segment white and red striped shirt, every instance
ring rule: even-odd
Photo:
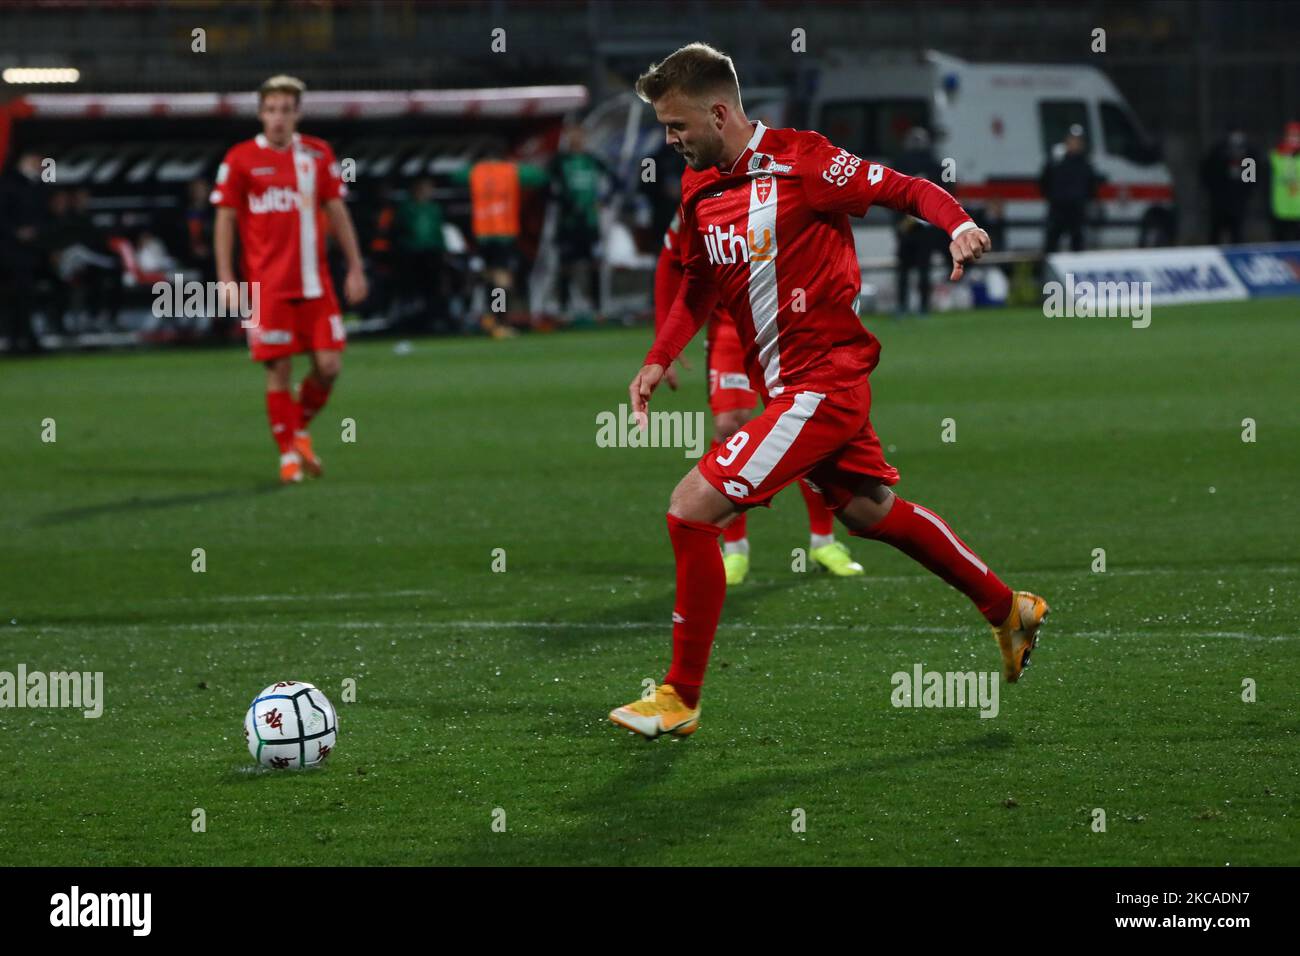
[[[729,171],[688,169],[683,176],[679,234],[685,275],[645,362],[667,367],[705,322],[719,299],[736,321],[751,379],[772,397],[787,389],[825,391],[854,386],[866,377],[879,359],[879,342],[863,326],[854,308],[860,289],[860,273],[849,220],[877,204],[922,218],[953,235],[974,227],[972,219],[946,191],[933,184],[860,159],[835,146],[819,133],[792,129],[770,129],[757,122],[751,140]]]
[[[326,262],[325,221],[322,208],[325,202],[347,195],[331,146],[319,138],[295,134],[290,145],[278,150],[261,134],[252,139],[236,144],[227,153],[219,171],[210,200],[214,205],[235,208],[242,251],[243,279],[261,283],[260,295],[278,298],[319,298],[330,283]]]

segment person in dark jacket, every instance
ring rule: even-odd
[[[1045,250],[1049,253],[1057,251],[1063,235],[1069,235],[1071,251],[1082,251],[1084,247],[1084,231],[1088,204],[1094,199],[1102,179],[1093,166],[1087,155],[1083,128],[1077,124],[1071,126],[1063,144],[1063,151],[1059,157],[1054,156],[1045,163],[1040,176],[1040,187],[1048,206]]]
[[[1245,134],[1239,129],[1233,129],[1211,147],[1203,159],[1200,168],[1200,177],[1209,199],[1210,211],[1209,244],[1237,244],[1242,242],[1244,225],[1252,184],[1244,180],[1243,160],[1256,154],[1247,142]]]
[[[911,216],[900,213],[895,216],[896,252],[897,313],[901,315],[907,312],[909,279],[912,272],[916,272],[921,315],[929,312],[932,287],[931,274],[932,255],[942,246],[946,248],[946,235],[940,230]],[[908,130],[903,139],[904,150],[894,162],[894,170],[907,175],[925,179],[943,187],[941,168],[933,154],[929,132],[920,126]]]
[[[48,209],[49,196],[40,179],[42,158],[38,152],[26,150],[19,154],[12,168],[0,178],[0,313],[0,331],[6,335],[12,353],[41,352],[42,348],[32,326],[31,315],[34,303],[35,276],[42,263],[41,231],[49,216]]]
[[[590,305],[598,314],[601,309],[601,279],[599,257],[601,200],[613,178],[611,170],[599,156],[587,149],[586,132],[580,124],[572,123],[565,128],[561,149],[555,154],[550,166],[552,195],[558,210],[556,242],[559,253],[558,295],[560,311],[567,316],[578,267],[585,269]]]

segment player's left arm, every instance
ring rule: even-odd
[[[344,200],[348,190],[341,177],[341,168],[328,144],[323,144],[324,151],[321,202],[324,210],[347,263],[347,271],[344,287],[344,295],[347,302],[354,305],[364,302],[368,294],[368,283],[365,276],[359,243],[353,222]]]
[[[905,175],[878,163],[868,163],[822,139],[821,143],[810,152],[800,171],[810,203],[818,210],[840,212],[855,216],[864,216],[869,207],[876,204],[920,218],[948,233],[953,267],[949,281],[958,281],[963,275],[965,265],[978,259],[992,247],[988,235],[946,190],[924,179]]]
[[[338,241],[347,263],[347,271],[344,287],[345,298],[349,304],[358,304],[366,299],[368,292],[368,284],[364,271],[357,235],[349,212],[342,198],[336,198],[325,202],[324,208],[334,234]]]

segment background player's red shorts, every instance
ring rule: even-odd
[[[322,295],[313,299],[278,299],[267,296],[260,297],[252,317],[253,326],[247,329],[251,357],[253,361],[263,362],[307,351],[343,350],[347,342],[339,306],[332,289],[327,285]]]
[[[757,405],[759,395],[751,387],[749,377],[745,369],[743,351],[738,332],[732,322],[728,320],[710,320],[707,344],[708,382],[710,410],[715,416],[724,412],[738,409],[751,410]]]
[[[869,418],[871,396],[869,382],[860,385],[823,394],[810,391],[785,392],[771,399],[763,413],[745,425],[724,446],[702,458],[697,468],[712,485],[737,504],[770,506],[771,500],[783,487],[804,476],[824,495],[831,510],[845,506],[865,477],[872,477],[892,486],[899,478],[897,470],[887,463]]]

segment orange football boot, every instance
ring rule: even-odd
[[[294,448],[301,460],[302,466],[308,476],[315,478],[321,477],[323,471],[321,462],[314,452],[311,437],[307,431],[299,431],[295,433]]]
[[[1051,610],[1043,598],[1026,591],[1015,591],[1013,595],[1012,605],[1007,619],[1000,627],[992,626],[993,633],[1001,651],[1004,677],[1007,682],[1016,682],[1030,661],[1030,653],[1037,644],[1039,627]]]
[[[655,696],[648,700],[642,699],[616,709],[608,715],[613,723],[652,739],[666,733],[682,736],[691,735],[698,727],[700,707],[690,708],[686,706],[673,686],[669,684],[657,685]]]

